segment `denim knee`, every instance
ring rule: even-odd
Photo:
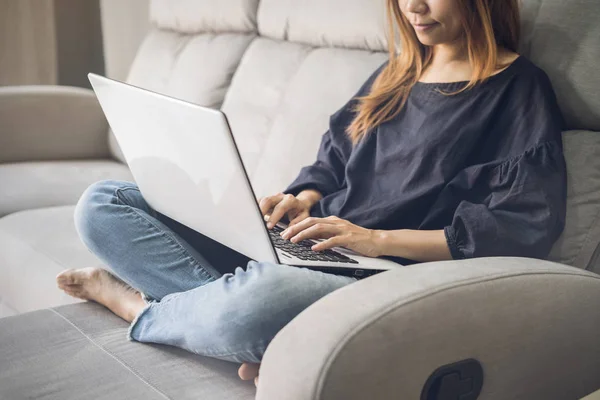
[[[97,243],[107,233],[103,228],[105,222],[114,212],[114,206],[116,203],[116,193],[118,189],[132,186],[133,184],[129,182],[112,180],[103,180],[95,183],[89,186],[84,192],[80,198],[75,208],[74,215],[74,219],[75,227],[80,238],[88,248],[93,249]]]
[[[262,354],[273,337],[296,316],[313,303],[334,289],[309,284],[311,280],[306,281],[305,276],[315,272],[299,268],[267,263],[250,262],[246,271],[239,267],[234,274],[227,274],[222,277],[222,284],[226,286],[225,290],[229,293],[213,321],[213,333],[219,336],[221,344],[221,349],[227,349],[231,354],[244,353],[244,349],[254,349],[255,354]]]

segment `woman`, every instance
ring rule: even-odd
[[[561,137],[563,122],[548,76],[516,52],[519,34],[518,0],[388,0],[390,28],[395,21],[401,32],[402,52],[398,57],[392,40],[389,61],[377,70],[350,102],[331,118],[330,129],[323,137],[316,163],[304,169],[286,192],[260,200],[261,211],[269,216],[269,229],[286,215],[292,221],[283,238],[295,241],[311,238],[327,239],[312,248],[317,251],[340,245],[369,256],[385,256],[418,262],[488,256],[518,256],[545,257],[565,227],[566,176]],[[246,271],[238,267],[234,274],[220,274],[186,238],[187,228],[173,224],[148,206],[133,183],[102,181],[86,190],[76,209],[77,228],[86,245],[110,267],[118,278],[100,269],[68,270],[57,277],[59,287],[72,296],[96,301],[132,323],[128,336],[134,340],[175,345],[199,354],[245,363],[240,369],[242,379],[255,379],[265,348],[277,332],[306,307],[332,291],[356,281],[352,278],[266,263],[249,262]]]

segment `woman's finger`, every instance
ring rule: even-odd
[[[275,206],[272,212],[267,225],[269,229],[273,228],[283,217],[288,211],[294,207],[295,201],[295,196],[287,194],[289,195],[284,195],[280,202]]]
[[[347,239],[345,236],[341,236],[337,235],[339,236],[334,236],[328,239],[318,243],[311,247],[313,251],[324,251],[336,247],[348,247]]]
[[[337,235],[341,233],[341,230],[339,226],[331,224],[318,223],[300,232],[289,240],[293,242],[294,244],[303,240],[314,239],[327,239]]]
[[[324,218],[307,217],[301,221],[291,226],[292,224],[281,234],[284,239],[290,239],[302,231],[318,223],[330,225],[342,225],[346,222],[343,220],[332,220]]]
[[[297,223],[292,226],[292,224],[286,229],[282,232],[281,236],[285,239],[290,239],[302,231],[319,222],[323,221],[323,219],[319,218],[312,217],[308,217],[303,220]]]
[[[309,213],[305,211],[306,212],[301,212],[296,215],[296,216],[290,218],[292,218],[289,224],[289,226],[293,226],[309,217],[310,215]]]
[[[277,195],[265,197],[261,199],[259,203],[259,207],[263,216],[267,215],[273,208],[274,206],[280,202],[283,198],[283,194],[277,194]]]

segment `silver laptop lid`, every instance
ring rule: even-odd
[[[255,260],[279,262],[272,245],[225,116],[221,111],[210,109],[148,91],[90,73],[89,79],[139,188],[149,205],[159,212]]]

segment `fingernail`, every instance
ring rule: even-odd
[[[270,222],[267,224],[267,226],[269,229],[273,228],[274,224]]]

